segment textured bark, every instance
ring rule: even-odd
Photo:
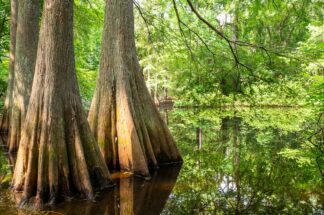
[[[36,196],[35,205],[40,208],[44,203],[54,204],[59,197],[68,196],[74,193],[78,193],[89,199],[94,199],[94,188],[102,189],[111,186],[111,178],[103,158],[100,153],[99,148],[92,134],[82,107],[81,100],[76,78],[73,45],[73,0],[45,0],[39,40],[35,73],[30,100],[22,133],[12,184],[13,190],[23,192],[21,204],[28,203],[32,196]]]
[[[163,163],[178,162],[182,160],[171,134],[159,113],[146,87],[143,75],[139,65],[135,45],[134,30],[133,4],[132,0],[106,0],[106,13],[101,56],[100,71],[94,96],[91,106],[88,118],[91,128],[99,144],[102,153],[108,166],[114,168],[119,168],[123,171],[130,171],[142,176],[149,177],[149,166],[157,166]]]
[[[15,51],[16,41],[17,22],[18,12],[18,0],[11,0],[11,5],[10,26],[10,51],[9,58],[10,56],[9,63],[9,70],[8,85],[7,89],[5,102],[2,117],[0,123],[0,131],[3,132],[7,132],[9,128],[9,123],[11,112],[13,88],[14,72]]]
[[[14,71],[14,76],[12,90],[12,100],[9,123],[9,135],[8,142],[9,152],[17,151],[21,133],[21,128],[24,121],[27,110],[35,67],[37,49],[38,35],[39,4],[39,0],[20,0],[18,8],[18,17],[16,39],[16,41]]]

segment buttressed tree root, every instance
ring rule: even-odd
[[[76,78],[73,45],[73,0],[45,0],[39,40],[35,73],[29,105],[22,133],[12,184],[13,191],[22,191],[22,199],[20,204],[31,203],[40,208],[45,204],[53,204],[61,197],[69,196],[73,194],[80,194],[88,199],[94,199],[94,188],[103,189],[112,186],[111,177],[104,160],[100,153],[99,148],[92,134],[84,112],[82,106]],[[36,195],[35,202],[30,200]]]
[[[101,54],[100,71],[94,96],[89,113],[88,120],[92,131],[99,144],[102,153],[108,166],[114,168],[118,168],[123,171],[129,171],[145,177],[150,177],[149,171],[149,167],[156,167],[161,164],[175,162],[181,162],[182,159],[170,132],[160,115],[148,91],[137,57],[134,35],[134,27],[133,4],[132,0],[107,0],[104,31]]]

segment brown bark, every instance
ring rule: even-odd
[[[106,13],[101,56],[100,71],[94,96],[88,118],[92,130],[99,144],[102,153],[109,167],[118,168],[123,171],[130,171],[149,178],[149,166],[157,166],[162,163],[177,162],[182,160],[171,134],[159,113],[146,87],[143,75],[139,65],[135,46],[134,31],[133,2],[130,0],[106,0]]]
[[[10,56],[9,63],[9,70],[8,85],[7,89],[6,96],[3,113],[2,116],[0,123],[0,131],[3,132],[7,132],[9,128],[9,122],[11,113],[12,99],[13,90],[14,70],[15,53],[16,39],[17,26],[18,8],[18,0],[11,0],[11,5],[10,26],[10,49],[9,58]]]
[[[40,33],[35,71],[31,95],[24,125],[22,130],[20,144],[12,184],[14,190],[23,192],[21,204],[27,203],[32,197],[36,196],[35,206],[40,207],[45,203],[54,204],[58,198],[75,193],[79,193],[89,199],[94,199],[94,188],[102,189],[111,186],[111,178],[103,158],[100,153],[99,148],[92,134],[82,107],[80,95],[76,79],[73,44],[73,0],[45,0],[42,22]]]
[[[21,128],[24,121],[29,101],[32,83],[35,67],[37,49],[38,35],[39,4],[39,0],[20,0],[18,8],[18,17],[16,39],[15,55],[14,72],[14,76],[12,90],[12,100],[9,123],[9,135],[8,142],[9,152],[17,151],[21,133]]]

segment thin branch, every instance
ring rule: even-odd
[[[232,41],[225,36],[223,32],[219,30],[210,23],[200,15],[200,14],[195,8],[190,0],[187,0],[188,3],[191,9],[196,16],[211,29],[219,36],[226,41],[230,49],[236,63],[241,65],[247,68],[247,67],[240,63],[238,58],[236,54],[232,45],[233,41]]]
[[[215,66],[215,53],[212,51],[211,50],[208,45],[200,35],[195,31],[190,28],[186,23],[181,20],[177,7],[175,0],[173,0],[173,4],[176,15],[178,22],[179,28],[182,33],[182,36],[185,36],[183,31],[181,27],[181,24],[185,26],[188,30],[198,37],[198,38],[204,45],[208,51],[212,54],[213,58],[213,63]]]
[[[95,10],[95,14],[99,20],[103,20],[102,19],[99,15],[97,11],[90,1],[91,0],[86,0],[88,3],[90,7],[94,12]]]
[[[135,6],[139,12],[140,15],[144,22],[148,33],[149,39],[150,40],[152,39],[152,35],[150,30],[148,22],[143,13],[142,9],[139,4],[136,0],[133,0],[133,2]]]
[[[194,62],[196,62],[194,58],[194,56],[190,46],[188,43],[187,39],[184,33],[183,29],[179,20],[180,20],[180,18],[179,14],[175,0],[173,0],[173,4],[176,14],[178,22],[178,26],[180,31],[180,33],[184,40],[186,46],[190,53],[191,57]]]

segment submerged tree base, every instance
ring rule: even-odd
[[[106,0],[106,14],[101,56],[100,73],[97,81],[97,85],[88,118],[91,129],[99,144],[102,153],[109,167],[132,172],[145,177],[150,178],[149,167],[156,167],[164,163],[181,162],[182,159],[171,134],[165,123],[161,117],[146,87],[145,82],[137,57],[134,35],[134,27],[133,4],[131,0],[122,1],[110,0]]]
[[[45,205],[54,205],[59,199],[78,194],[92,201],[95,197],[95,190],[108,188],[112,186],[111,176],[100,153],[99,148],[92,134],[85,114],[83,110],[75,72],[73,41],[73,1],[55,0],[51,1],[45,1],[37,57],[34,81],[25,122],[23,126],[16,164],[12,182],[13,191],[22,192],[20,206],[30,203],[39,208]]]

